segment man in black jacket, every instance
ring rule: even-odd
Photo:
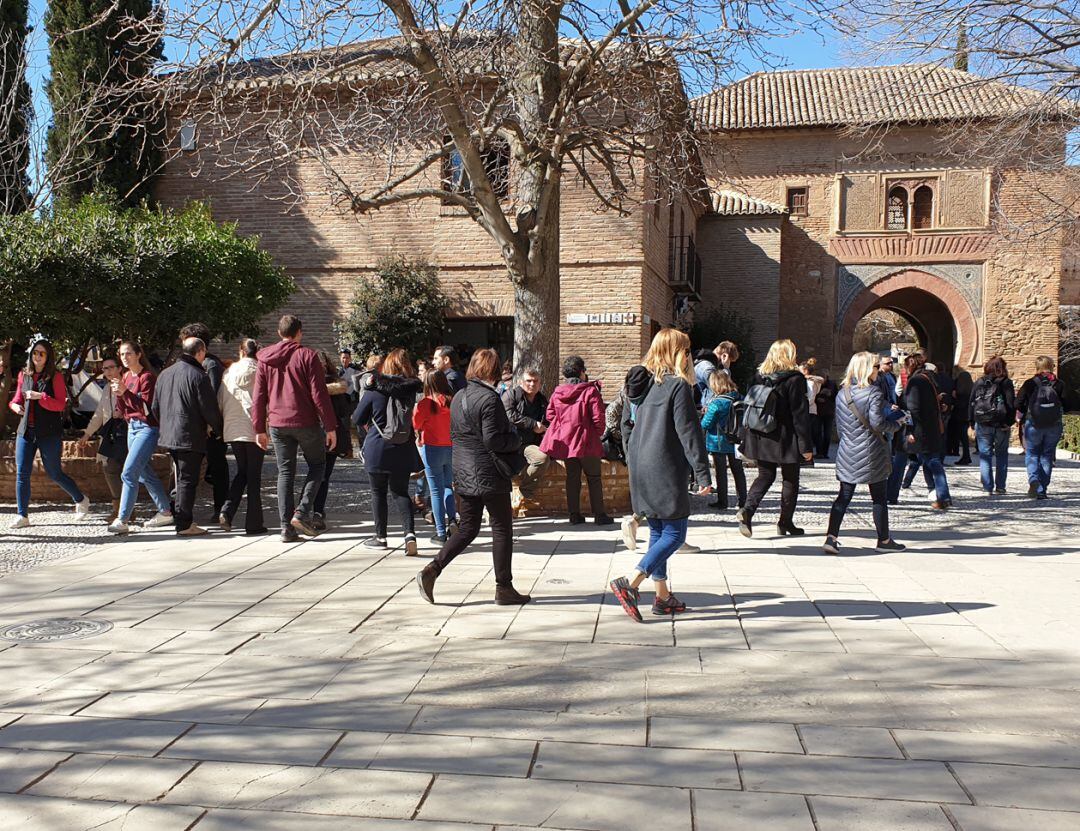
[[[523,498],[529,498],[534,490],[540,475],[548,465],[549,459],[539,448],[541,438],[547,429],[546,414],[548,399],[541,389],[541,379],[537,371],[529,367],[522,372],[520,385],[503,392],[502,401],[510,422],[517,430],[521,438],[527,466],[520,476],[520,490]]]
[[[223,507],[228,498],[230,479],[225,443],[220,433],[208,437],[206,451],[206,473],[205,480],[212,486],[215,518],[219,517]],[[225,369],[224,365],[218,357],[208,351],[202,363],[215,397],[218,395]],[[211,332],[205,324],[198,322],[186,324],[178,333],[181,341],[191,338],[198,338],[208,347],[212,339]]]
[[[201,339],[189,337],[183,340],[181,357],[158,377],[151,410],[160,425],[159,447],[169,450],[172,457],[176,484],[176,496],[174,513],[176,532],[182,536],[198,536],[208,532],[193,523],[193,507],[197,483],[208,444],[208,432],[212,430],[220,435],[223,429],[223,419],[208,375],[201,364],[206,355],[206,345]]]

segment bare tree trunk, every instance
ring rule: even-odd
[[[12,384],[11,367],[13,340],[5,340],[0,343],[0,405],[3,409],[0,413],[0,437],[6,436],[9,417],[11,411],[8,406],[12,393],[14,385]]]
[[[560,271],[558,211],[551,211],[545,224],[532,231],[525,275],[512,275],[515,289],[514,352],[513,361],[516,373],[521,367],[530,366],[539,372],[544,388],[550,391],[559,380]]]

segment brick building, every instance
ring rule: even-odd
[[[793,337],[804,356],[815,354],[824,365],[844,366],[858,319],[876,308],[892,309],[907,319],[939,364],[976,366],[992,353],[1004,354],[1018,373],[1029,371],[1035,355],[1057,353],[1059,303],[1079,291],[1063,281],[1062,237],[1057,230],[1011,238],[998,230],[1033,205],[1031,181],[1019,165],[977,166],[957,146],[956,126],[983,118],[987,124],[1026,105],[1026,93],[1016,88],[929,65],[756,74],[692,102],[701,141],[704,197],[663,205],[646,189],[629,217],[602,210],[580,180],[566,176],[561,219],[561,354],[579,353],[611,391],[661,326],[688,324],[696,310],[725,304],[752,319],[758,355],[775,336]],[[238,221],[243,232],[256,234],[299,284],[287,308],[303,316],[309,340],[332,348],[332,321],[344,314],[353,284],[387,254],[422,256],[437,265],[450,300],[445,341],[495,347],[507,355],[512,343],[513,290],[493,241],[461,211],[434,200],[392,207],[358,219],[314,198],[291,210],[235,170],[230,178],[214,174],[215,160],[189,136],[187,151],[173,155],[157,183],[157,197],[168,206],[205,198],[221,220]],[[1064,159],[1064,134],[1038,138]]]

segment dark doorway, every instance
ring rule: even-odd
[[[869,309],[856,327],[856,332],[866,327],[877,311],[887,310],[908,323],[920,348],[925,350],[929,358],[939,369],[950,371],[955,363],[957,344],[957,332],[955,320],[944,302],[929,292],[914,288],[902,288],[884,295]]]
[[[512,360],[514,331],[513,317],[489,317],[485,318],[447,318],[444,324],[444,342],[454,347],[458,351],[462,366],[466,365],[473,352],[479,348],[492,348],[496,350],[503,361]]]

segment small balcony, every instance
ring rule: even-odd
[[[670,237],[669,248],[669,262],[668,283],[678,294],[691,296],[695,299],[700,299],[702,272],[702,265],[693,238],[688,236]]]

